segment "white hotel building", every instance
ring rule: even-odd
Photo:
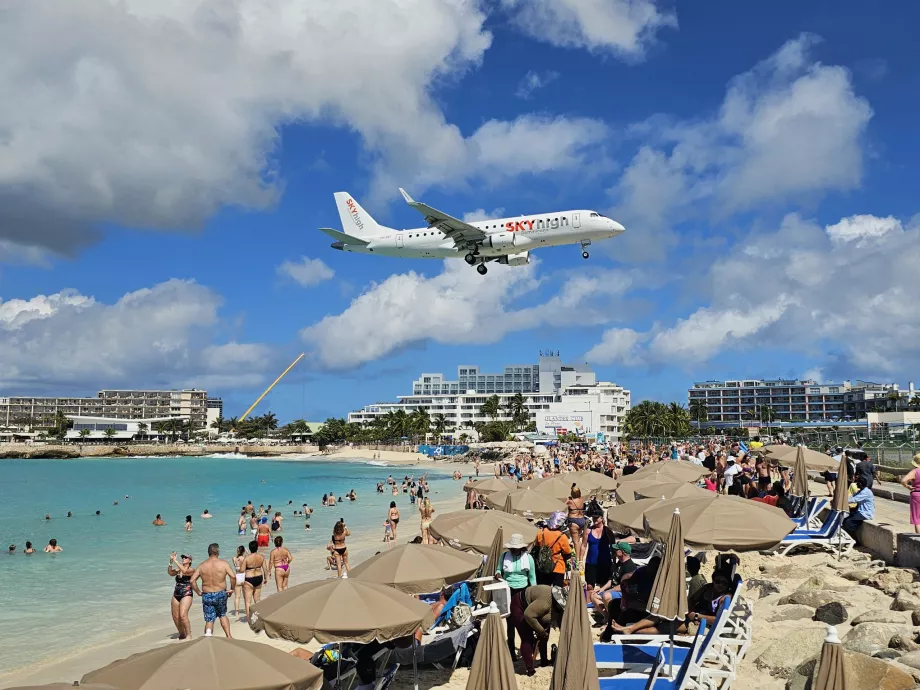
[[[506,400],[518,393],[522,394],[531,419],[536,424],[538,432],[549,434],[572,432],[589,435],[603,434],[606,439],[615,441],[619,439],[625,414],[630,408],[630,392],[613,383],[597,381],[595,373],[581,365],[563,365],[558,354],[541,354],[537,365],[507,365],[501,374],[486,374],[476,365],[460,365],[456,380],[447,380],[442,373],[424,373],[413,382],[411,395],[396,396],[398,401],[372,404],[348,415],[349,423],[367,423],[392,411],[403,410],[408,414],[418,409],[425,409],[431,417],[442,414],[454,430],[471,429],[475,423],[492,421],[479,411],[489,397],[496,394],[501,401],[500,420],[509,420],[505,408]]]

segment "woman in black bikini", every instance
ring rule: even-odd
[[[181,560],[177,560],[177,555],[174,551],[170,556],[170,560],[167,571],[169,575],[175,578],[174,592],[171,601],[171,612],[174,623],[179,634],[179,639],[185,639],[191,636],[191,628],[188,614],[192,604],[193,596],[191,576],[194,571],[191,556],[182,555]]]
[[[259,544],[254,540],[249,542],[250,553],[243,562],[244,576],[244,584],[243,584],[246,619],[250,621],[250,607],[252,603],[258,603],[260,599],[262,586],[268,575],[268,568],[266,560],[258,552]]]
[[[330,545],[330,549],[333,553],[335,560],[338,577],[346,577],[349,569],[347,547],[345,544],[346,537],[350,536],[350,532],[343,522],[340,521],[335,524]]]

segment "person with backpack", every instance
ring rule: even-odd
[[[561,530],[566,520],[566,515],[563,510],[552,514],[546,521],[537,535],[532,554],[535,564],[537,584],[563,587],[564,583],[567,563],[572,554],[571,541]]]

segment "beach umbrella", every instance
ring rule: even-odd
[[[794,462],[800,450],[804,457],[806,468],[817,471],[835,471],[839,464],[832,457],[820,452],[812,450],[804,446],[767,446],[765,452],[768,457],[784,464]]]
[[[538,491],[538,489],[524,488],[492,493],[485,498],[485,504],[495,509],[501,509],[505,512],[533,518],[545,518],[555,512],[566,509],[563,501]]]
[[[649,614],[669,622],[670,632],[670,652],[669,669],[672,676],[674,672],[673,661],[675,628],[678,620],[684,620],[689,609],[687,595],[686,568],[683,533],[679,509],[674,509],[667,539],[665,554],[657,573],[647,605],[647,610]]]
[[[496,532],[482,564],[481,577],[493,577],[498,566],[499,560],[503,551],[504,537],[504,529],[500,526]],[[488,604],[491,600],[490,592],[484,589],[485,582],[480,582],[477,587],[476,600],[483,604]]]
[[[447,545],[460,550],[471,550],[481,554],[487,553],[500,526],[507,535],[518,533],[522,534],[529,544],[535,540],[537,532],[536,526],[521,517],[498,510],[460,510],[439,515],[431,523],[429,530],[432,535]]]
[[[88,690],[117,690],[109,685],[96,684],[70,683],[50,683],[50,684],[30,686],[23,686],[7,689],[10,690],[73,690],[74,687]]]
[[[614,506],[607,509],[607,520],[608,524],[640,534],[645,531],[644,520],[645,511],[659,504],[663,500],[659,498],[646,498]]]
[[[710,474],[710,470],[702,466],[691,462],[679,461],[662,461],[649,464],[630,475],[630,479],[639,479],[655,473],[671,477],[671,481],[678,481],[695,482]]]
[[[464,491],[475,491],[482,496],[498,491],[502,491],[516,487],[517,483],[513,479],[494,477],[480,480],[464,485]]]
[[[513,664],[506,640],[504,626],[497,608],[493,602],[482,626],[470,670],[466,690],[517,690]]]
[[[596,660],[593,645],[594,641],[588,616],[581,576],[576,568],[572,573],[569,586],[569,593],[560,625],[559,643],[549,690],[599,690],[599,683]]]
[[[683,482],[663,482],[656,485],[642,487],[634,489],[634,493],[641,499],[648,498],[668,499],[673,498],[700,496],[704,496],[711,492],[694,484]]]
[[[801,511],[797,508],[796,512],[807,511],[807,507],[809,495],[808,479],[808,475],[804,457],[803,448],[799,446],[795,456],[794,472],[793,481],[790,493],[794,496],[801,498]]]
[[[826,637],[822,647],[817,677],[812,685],[812,690],[847,690],[847,680],[845,672],[845,661],[842,646],[835,627],[828,624]]]
[[[708,492],[706,496],[668,499],[645,511],[645,525],[651,537],[661,542],[665,542],[669,533],[672,514],[675,509],[680,509],[684,542],[696,548],[705,550],[732,551],[766,550],[775,546],[797,526],[782,510],[758,501]]]
[[[559,500],[564,501],[570,497],[573,484],[579,488],[583,498],[609,493],[616,489],[618,482],[605,475],[594,472],[572,472],[555,475],[542,481],[534,487],[534,490]]]
[[[648,489],[650,495],[654,495],[652,492],[658,487],[680,483],[672,477],[660,473],[656,473],[636,478],[632,475],[624,479],[620,484],[615,493],[618,502],[622,503],[626,503],[638,500],[635,494],[640,491]]]
[[[835,485],[830,510],[834,511],[838,511],[846,514],[849,509],[849,484],[847,476],[847,459],[845,455],[841,455],[838,471],[838,479]],[[838,531],[838,560],[841,555],[843,538],[842,529]]]
[[[356,579],[343,579],[335,578],[311,582],[295,586],[264,599],[253,606],[250,627],[257,632],[264,631],[269,637],[285,639],[306,644],[315,639],[321,643],[338,642],[368,643],[373,641],[384,642],[412,635],[420,627],[426,629],[433,621],[431,608],[425,603],[390,586]]]
[[[349,574],[351,579],[388,585],[404,592],[412,594],[435,592],[446,586],[469,579],[483,565],[481,556],[438,545],[403,544],[378,554],[351,569]]]
[[[160,647],[119,660],[83,676],[82,683],[98,683],[122,690],[216,690],[317,690],[323,682],[322,671],[307,661],[290,655],[269,645],[220,637],[203,636],[191,641]]]

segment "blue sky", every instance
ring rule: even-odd
[[[540,348],[552,348],[632,390],[634,399],[683,400],[692,380],[808,375],[825,380],[861,378],[907,382],[920,364],[920,311],[914,274],[920,261],[916,116],[919,87],[912,30],[920,10],[904,3],[896,18],[854,2],[774,3],[667,3],[627,0],[364,0],[345,7],[333,0],[111,2],[80,0],[57,12],[39,2],[16,6],[0,37],[0,93],[0,339],[0,393],[92,393],[100,387],[203,385],[225,398],[227,415],[238,414],[299,351],[306,361],[261,405],[282,417],[323,418],[406,392],[418,372],[535,362]],[[331,194],[347,189],[383,224],[415,228],[420,218],[399,199],[398,186],[447,213],[470,217],[593,207],[625,223],[627,234],[594,247],[587,262],[577,246],[543,250],[527,268],[496,267],[483,279],[461,262],[431,262],[356,256],[333,251],[319,226],[340,226]]]

